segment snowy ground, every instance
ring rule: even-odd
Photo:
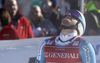
[[[4,41],[0,41],[0,63],[29,63],[29,58],[31,58],[36,57],[36,56],[38,52],[39,47],[44,40],[45,39],[50,37],[43,37],[41,38],[28,39],[20,40],[16,40]],[[96,36],[96,40],[93,40],[94,37],[85,37],[85,38],[90,40],[88,41],[94,41],[91,43],[94,44],[93,42],[96,41],[100,41],[100,38],[99,40],[100,37],[97,37]],[[97,62],[98,63],[100,62],[99,58],[100,60],[100,54],[98,54],[97,59],[98,57]],[[100,45],[100,42],[97,43]]]
[[[16,40],[4,41],[0,41],[0,63],[29,63],[29,58],[33,57],[37,57],[36,56],[38,52],[39,47],[45,38],[36,38],[34,39],[29,39],[25,40],[27,39],[21,40]]]

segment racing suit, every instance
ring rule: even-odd
[[[37,56],[36,59],[35,63],[96,63],[96,59],[94,50],[92,46],[88,41],[83,38],[78,36],[74,36],[70,39],[64,42],[65,41],[61,41],[60,36],[56,36],[58,37],[53,37],[49,39],[46,39],[42,44],[39,51]]]

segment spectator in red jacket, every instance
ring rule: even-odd
[[[20,38],[16,29],[10,25],[11,21],[11,19],[10,15],[8,11],[2,8],[0,8],[0,40],[9,40],[20,39]]]
[[[12,22],[13,23],[15,28],[17,29],[19,34],[22,39],[30,38],[34,38],[33,31],[32,33],[32,28],[28,20],[29,19],[27,19],[24,17],[23,17],[22,13],[18,11],[18,5],[16,0],[5,0],[5,7],[9,12],[11,16]]]

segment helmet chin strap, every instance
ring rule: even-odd
[[[58,39],[62,42],[65,42],[70,41],[76,37],[77,35],[77,33],[72,33],[65,35],[64,35],[61,33]]]
[[[78,24],[81,22],[79,21],[75,24],[77,25],[72,25],[68,27],[63,25],[61,25],[61,28],[64,29],[76,29],[78,33],[79,34],[80,34],[78,28]]]

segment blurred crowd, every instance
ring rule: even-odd
[[[57,0],[34,0],[29,4],[28,4],[30,8],[29,9],[29,13],[26,18],[26,16],[24,16],[24,15],[20,10],[21,7],[19,6],[18,1],[19,0],[1,0],[0,17],[0,40],[7,40],[24,39],[31,38],[42,37],[55,36],[59,35],[61,29],[60,24],[62,20],[64,14],[69,10],[73,9],[80,10],[80,4],[81,6],[80,1],[82,0],[59,0],[59,4],[58,4]],[[84,6],[83,4],[84,11],[83,13],[85,17],[86,23],[86,30],[84,34],[84,36],[89,36],[100,35],[100,0],[84,0]],[[28,10],[23,10],[26,11]]]

